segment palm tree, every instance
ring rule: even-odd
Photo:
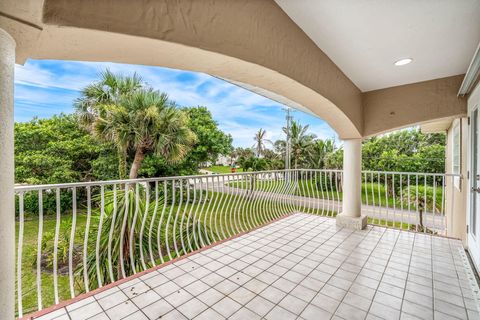
[[[311,145],[314,140],[316,136],[313,134],[307,134],[308,128],[309,130],[309,125],[302,126],[298,121],[292,121],[289,134],[290,140],[290,146],[292,158],[294,162],[294,167],[296,170],[300,161],[304,155],[304,151]],[[287,134],[287,128],[283,127],[283,131]]]
[[[77,100],[75,106],[79,120],[91,134],[100,139],[111,143],[115,146],[120,154],[126,155],[130,152],[135,155],[130,168],[129,179],[136,179],[146,154],[153,153],[163,156],[167,161],[174,162],[181,160],[187,153],[196,140],[196,136],[188,127],[188,116],[170,101],[167,95],[144,85],[138,76],[126,77],[115,75],[106,70],[99,82],[86,87],[81,98]],[[114,219],[113,213],[115,200],[112,193],[105,194],[105,226],[113,226],[114,234],[120,235],[122,228],[133,231],[125,234],[115,242],[118,254],[122,253],[127,274],[136,268],[134,264],[129,265],[131,252],[134,248],[130,248],[130,239],[139,239],[142,234],[135,221],[137,203],[143,213],[148,198],[144,192],[140,192],[140,197],[136,197],[136,192],[145,187],[131,183],[124,193],[118,196],[116,203],[120,209]],[[105,248],[109,234],[103,229],[101,236],[102,265],[106,266]],[[89,254],[88,260],[98,259]],[[90,276],[96,270],[88,270]]]
[[[196,140],[196,136],[188,127],[188,118],[186,114],[174,106],[168,99],[167,95],[147,87],[142,86],[129,93],[124,92],[112,98],[93,103],[88,107],[88,96],[82,97],[76,107],[78,116],[87,127],[93,135],[104,141],[113,143],[120,153],[125,153],[132,149],[134,157],[130,170],[129,178],[134,179],[138,177],[138,172],[147,153],[154,153],[162,156],[172,163],[182,159]],[[131,79],[119,77],[119,81],[113,83],[134,83],[138,76]],[[107,72],[103,74],[110,78],[111,74]]]
[[[82,91],[81,97],[76,100],[74,105],[77,112],[79,121],[88,131],[92,130],[92,126],[96,118],[103,114],[104,106],[117,104],[123,98],[131,95],[142,88],[142,80],[136,73],[131,76],[116,75],[107,69],[101,73],[99,81],[93,83],[85,87]],[[121,148],[117,145],[119,168],[119,179],[125,178],[127,165],[126,160],[127,154],[127,150]]]
[[[316,169],[324,169],[325,165],[326,156],[331,153],[335,150],[335,144],[333,139],[321,140],[323,139],[317,139],[312,143],[306,151],[307,155],[307,159],[309,167]]]
[[[428,213],[434,215],[440,213],[442,209],[442,205],[440,200],[442,196],[434,196],[435,189],[431,186],[418,186],[408,186],[407,190],[403,194],[403,198],[400,198],[400,201],[402,201],[408,205],[410,210],[410,204],[412,207],[412,211],[418,212],[417,223],[412,223],[410,226],[411,229],[420,232],[424,232],[428,233],[435,234],[435,231],[427,227],[424,223],[424,214]]]
[[[253,146],[252,147],[256,152],[256,156],[259,157],[264,154],[264,153],[266,149],[266,142],[273,144],[270,140],[266,139],[266,130],[260,128],[258,132],[255,135],[253,139],[255,142]]]

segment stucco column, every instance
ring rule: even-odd
[[[13,112],[14,98],[14,75],[15,53],[15,40],[5,31],[0,28],[0,256],[0,319],[14,319],[15,305],[15,236],[14,169],[14,116]]]
[[[350,139],[344,141],[343,170],[343,187],[342,212],[337,215],[336,222],[337,226],[342,227],[346,227],[356,229],[362,229],[366,226],[367,220],[367,216],[361,216],[361,174],[362,152],[361,154],[362,143],[362,139]]]

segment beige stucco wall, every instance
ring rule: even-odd
[[[450,177],[446,178],[446,188],[445,193],[447,224],[447,234],[449,236],[461,239],[465,246],[467,242],[466,225],[467,196],[468,192],[467,167],[468,130],[469,128],[467,118],[463,117],[453,121],[447,132],[446,165],[445,172],[448,173],[452,173],[453,151],[453,128],[456,124],[460,125],[461,139],[461,179]]]
[[[459,75],[450,77],[372,91],[363,93],[364,119],[364,129],[363,136],[369,136],[374,135],[395,129],[406,127],[436,119],[451,117],[465,116],[467,112],[467,108],[466,99],[457,97],[457,93],[462,82],[464,75]]]

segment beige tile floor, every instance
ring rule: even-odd
[[[298,213],[232,240],[226,242],[70,305],[37,319],[69,319],[73,320],[92,319],[248,319],[425,319],[480,319],[475,291],[477,287],[460,241],[427,235],[369,226],[366,230],[356,231],[336,228],[334,219]]]

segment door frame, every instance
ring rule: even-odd
[[[480,268],[480,214],[477,215],[476,227],[476,237],[470,232],[471,228],[470,221],[471,221],[473,196],[476,195],[471,189],[475,180],[474,175],[472,171],[473,167],[473,129],[474,125],[472,116],[474,111],[477,110],[477,125],[480,124],[480,85],[476,86],[468,100],[468,111],[469,121],[467,146],[467,161],[468,179],[467,184],[468,188],[466,209],[467,208],[466,226],[468,231],[467,234],[467,249],[478,271]],[[480,206],[480,201],[475,205]],[[479,153],[480,149],[479,147],[476,153]],[[480,126],[476,129],[480,131]],[[479,167],[476,171],[480,171]],[[476,143],[480,144],[480,141]],[[480,158],[480,155],[476,156]]]

